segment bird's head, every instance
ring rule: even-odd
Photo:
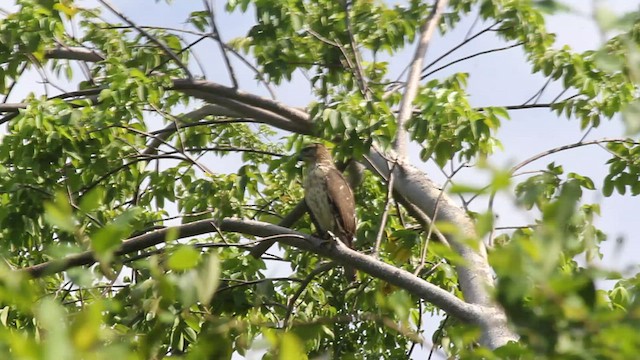
[[[333,161],[329,152],[327,148],[323,145],[319,143],[315,143],[306,146],[302,149],[298,157],[298,161],[303,161],[307,164],[318,163],[322,163],[326,162],[329,164],[333,165]]]

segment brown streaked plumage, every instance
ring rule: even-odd
[[[304,180],[305,200],[313,222],[321,236],[328,238],[330,232],[351,248],[356,229],[355,204],[353,193],[347,181],[336,167],[328,150],[321,144],[316,143],[306,147],[301,151],[299,159],[305,161],[306,167]],[[351,281],[355,280],[355,272],[353,268],[345,267],[346,278]]]

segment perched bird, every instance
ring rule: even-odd
[[[327,238],[334,236],[351,248],[356,229],[355,203],[352,190],[340,171],[336,168],[332,158],[326,147],[321,144],[316,143],[305,147],[301,152],[298,159],[304,161],[306,165],[306,169],[303,184],[305,192],[305,200],[312,220],[320,236]],[[349,281],[355,281],[355,272],[353,268],[345,267],[345,273]]]

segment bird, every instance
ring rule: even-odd
[[[351,187],[340,171],[336,168],[329,150],[323,145],[319,143],[313,143],[303,148],[299,154],[298,161],[304,161],[306,167],[303,180],[304,200],[309,210],[310,216],[320,236],[326,239],[334,237],[338,239],[350,248],[353,248],[353,240],[356,230],[355,200]],[[347,280],[353,282],[357,276],[353,268],[345,266],[345,273]]]

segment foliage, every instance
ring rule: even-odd
[[[6,96],[0,152],[0,268],[0,353],[3,358],[230,359],[233,353],[244,355],[251,349],[265,349],[264,359],[314,358],[330,354],[335,359],[406,358],[415,344],[428,336],[447,356],[465,358],[633,358],[640,349],[637,330],[640,325],[640,277],[603,270],[593,264],[608,236],[594,226],[600,207],[583,199],[586,191],[635,196],[640,193],[639,143],[631,138],[605,141],[611,156],[602,186],[583,174],[567,172],[556,162],[522,180],[504,169],[493,169],[493,178],[479,188],[459,184],[451,190],[462,197],[464,205],[489,191],[513,195],[519,209],[536,220],[516,230],[495,234],[492,209],[472,214],[480,235],[494,236],[488,257],[497,277],[496,297],[522,341],[494,350],[479,346],[481,329],[448,317],[436,331],[422,328],[423,318],[444,312],[409,292],[360,272],[357,284],[345,284],[340,266],[314,273],[326,263],[310,252],[288,247],[275,259],[290,266],[292,276],[270,277],[273,262],[248,256],[246,243],[260,238],[219,231],[180,240],[171,232],[161,245],[123,255],[117,251],[126,239],[170,225],[237,217],[277,224],[303,198],[299,169],[290,155],[311,139],[300,134],[285,134],[259,119],[216,113],[194,116],[202,101],[175,86],[175,80],[201,78],[191,47],[204,40],[215,46],[221,36],[207,7],[189,14],[188,29],[130,26],[125,19],[105,21],[106,8],[86,8],[71,0],[19,0],[17,8],[0,21],[0,92]],[[337,161],[362,160],[373,144],[387,150],[398,133],[395,112],[403,90],[392,77],[391,61],[403,50],[411,47],[433,6],[420,0],[393,6],[381,1],[228,0],[225,10],[255,15],[255,24],[246,35],[221,45],[223,55],[252,59],[257,81],[278,85],[289,82],[299,70],[307,74],[314,101],[307,107],[316,137],[333,143]],[[618,31],[598,50],[577,53],[568,48],[554,48],[554,35],[546,32],[544,11],[571,10],[554,1],[453,0],[439,25],[443,34],[455,29],[463,17],[475,12],[504,42],[521,44],[532,71],[557,82],[572,95],[549,104],[549,110],[578,122],[582,131],[607,125],[606,120],[622,114],[630,134],[638,133],[638,51],[640,28],[638,13],[625,14],[618,23],[605,10],[598,14],[602,29]],[[426,69],[406,128],[424,163],[432,161],[441,169],[474,163],[484,170],[492,169],[487,160],[501,146],[497,133],[510,114],[505,107],[472,107],[467,90],[468,72],[437,78]],[[418,275],[462,299],[456,267],[462,261],[452,249],[437,241],[439,232],[449,233],[449,223],[426,228],[394,201],[381,235],[380,260]],[[355,190],[358,204],[357,248],[367,254],[374,248],[388,200],[387,184],[369,171]],[[91,250],[98,264],[33,278],[17,270]],[[34,90],[10,107],[15,84],[37,88],[33,75],[43,73],[44,91]],[[52,52],[81,46],[97,59],[80,63]],[[291,227],[306,233],[315,231],[305,216]],[[597,286],[602,278],[618,280],[610,291]]]

